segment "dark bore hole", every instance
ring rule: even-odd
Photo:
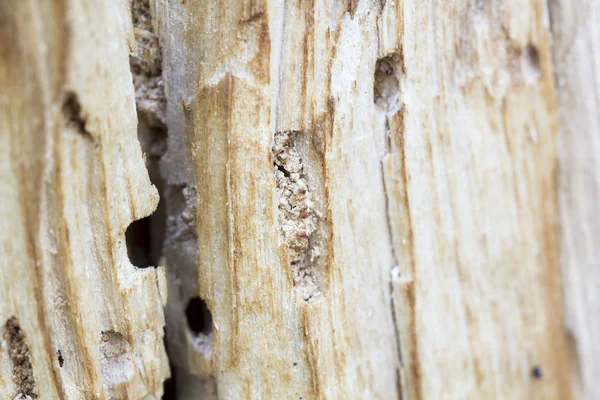
[[[538,51],[536,47],[531,44],[528,44],[525,49],[525,57],[527,61],[531,67],[539,70],[540,68],[540,56]]]
[[[525,62],[524,69],[525,77],[527,81],[533,82],[540,78],[541,74],[542,74],[540,62],[540,55],[536,47],[529,43],[525,48],[523,54],[524,64]]]
[[[128,228],[125,235],[126,239],[128,255],[132,264],[139,268],[146,268],[152,266],[157,267],[161,256],[162,248],[162,238],[161,231],[154,226],[158,222],[150,216],[133,222]]]
[[[543,376],[542,370],[540,366],[537,365],[532,368],[531,373],[533,377],[534,378],[540,380]]]
[[[89,136],[89,134],[85,129],[85,120],[83,119],[81,107],[78,96],[75,92],[69,91],[66,95],[63,104],[62,108],[62,112],[66,122],[66,125],[75,131],[85,136]]]
[[[211,313],[204,300],[199,297],[195,297],[190,300],[186,308],[186,315],[189,328],[194,334],[199,335],[199,334],[208,335],[212,332],[212,326],[213,322]]]

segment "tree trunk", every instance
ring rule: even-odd
[[[0,398],[81,399],[160,399],[222,399],[594,399],[600,397],[599,267],[600,225],[594,213],[600,196],[597,93],[593,47],[600,39],[593,20],[600,8],[585,1],[519,2],[376,0],[317,1],[89,0],[0,2],[0,236]]]

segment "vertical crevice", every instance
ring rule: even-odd
[[[141,228],[133,231],[133,237],[139,238],[143,244],[141,265],[165,265],[167,270],[169,295],[165,312],[166,322],[164,341],[170,363],[171,377],[163,383],[164,394],[163,399],[169,400],[187,396],[179,390],[189,379],[187,365],[181,356],[182,348],[191,344],[203,357],[210,357],[213,347],[212,316],[206,304],[198,295],[198,244],[196,198],[195,186],[187,184],[185,180],[170,180],[164,158],[167,151],[169,132],[167,125],[167,102],[164,89],[162,65],[162,51],[155,29],[152,4],[149,0],[130,0],[133,27],[136,40],[136,51],[129,57],[135,91],[138,120],[138,136],[145,159],[150,179],[157,189],[161,200],[156,211],[144,220],[133,223]]]
[[[160,169],[161,160],[167,149],[167,140],[168,134],[166,122],[167,105],[162,74],[162,57],[160,44],[154,28],[152,11],[149,0],[130,0],[131,17],[136,41],[136,52],[130,56],[130,64],[135,91],[136,105],[138,117],[138,136],[145,160],[151,182],[156,186],[160,197],[160,202],[153,214],[132,224],[126,233],[128,252],[132,263],[138,267],[163,265],[164,261],[164,253],[168,220],[168,208],[165,200],[168,189]],[[169,400],[177,398],[175,368],[170,362],[171,377],[163,383],[163,399]],[[169,333],[165,328],[164,343],[168,354],[167,337]]]
[[[139,267],[158,266],[162,255],[166,221],[166,214],[164,202],[164,188],[165,184],[160,171],[160,160],[166,151],[167,143],[167,129],[165,123],[166,102],[162,80],[162,59],[158,40],[154,33],[149,0],[132,0],[130,4],[137,49],[136,54],[130,57],[130,63],[135,90],[136,106],[138,117],[138,137],[145,159],[150,179],[157,189],[161,199],[157,208],[152,215],[132,223],[126,233],[129,256],[133,264]]]
[[[401,343],[400,332],[398,326],[396,311],[398,307],[394,300],[394,284],[400,275],[399,258],[394,243],[390,208],[389,189],[386,184],[385,173],[382,160],[382,175],[383,187],[385,195],[385,205],[387,228],[388,230],[389,244],[392,254],[392,259],[394,264],[390,272],[390,282],[389,286],[390,296],[390,307],[392,316],[392,320],[397,350],[397,356],[400,364],[397,373],[397,381],[398,399],[403,400],[402,377],[402,369],[404,368],[403,353]],[[385,130],[388,137],[386,144],[387,152],[390,152],[389,125],[389,120],[386,118]]]
[[[377,60],[375,66],[374,76],[373,99],[376,111],[385,115],[383,128],[385,148],[385,152],[381,162],[382,172],[382,185],[385,195],[385,206],[389,245],[393,262],[390,272],[390,307],[396,343],[399,366],[397,372],[397,399],[403,399],[405,390],[403,377],[407,377],[404,370],[406,368],[402,345],[402,340],[397,311],[404,308],[401,304],[396,304],[395,285],[406,277],[400,277],[401,272],[399,256],[395,245],[392,221],[391,198],[394,189],[387,186],[393,181],[386,173],[386,166],[394,164],[393,154],[395,145],[392,133],[392,125],[397,129],[401,129],[402,124],[402,115],[404,106],[402,98],[402,77],[403,69],[401,52],[393,52]],[[394,118],[400,118],[400,124],[392,124]],[[398,135],[396,131],[394,136]]]

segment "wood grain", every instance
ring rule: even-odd
[[[595,22],[600,15],[600,6],[594,2],[578,1],[574,2],[550,1],[553,38],[553,52],[557,84],[559,110],[558,150],[559,158],[558,189],[561,223],[561,258],[566,324],[571,340],[571,372],[580,398],[593,399],[600,397],[600,384],[597,378],[600,373],[600,345],[597,339],[600,335],[600,304],[598,297],[600,286],[600,269],[598,259],[600,244],[600,224],[597,217],[598,203],[600,196],[600,150],[598,113],[600,86],[597,65],[598,54],[597,44],[600,39],[600,31]]]
[[[2,2],[0,6],[0,105],[1,143],[0,170],[0,218],[2,225],[0,236],[0,324],[16,316],[28,347],[36,389],[31,393],[26,393],[10,371],[10,343],[3,340],[0,355],[2,370],[0,397],[11,399],[20,393],[37,395],[39,399],[140,398],[161,398],[162,381],[170,374],[163,345],[163,303],[167,285],[162,269],[137,269],[129,262],[124,236],[129,223],[152,213],[158,201],[156,189],[150,184],[136,137],[136,121],[133,89],[129,67],[129,50],[132,34],[125,2]]]
[[[178,367],[216,385],[218,396],[334,398],[418,398],[571,398],[567,337],[562,323],[556,190],[556,104],[547,6],[543,3],[419,2],[241,2],[234,7],[198,1],[172,4],[156,3],[158,30],[165,56],[165,77],[169,107],[169,150],[162,163],[171,183],[197,188],[199,263],[189,262],[181,276],[197,276],[197,284],[182,283],[186,293],[179,306],[195,295],[207,300],[215,321],[211,357],[180,341],[171,342]],[[320,296],[304,302],[302,283],[295,283],[285,237],[278,237],[277,190],[270,175],[270,148],[278,134],[293,133],[310,195],[324,206],[318,231],[308,242],[327,250],[312,263],[320,275]],[[187,330],[175,318],[171,330]]]
[[[159,399],[172,363],[177,399],[548,399],[595,398],[597,315],[594,204],[598,197],[594,57],[596,7],[581,1],[571,7],[558,0],[552,2],[552,28],[547,3],[540,1],[304,1],[245,0],[25,1],[0,4],[0,236],[0,398],[27,395],[44,399]],[[154,212],[159,200],[143,161],[160,190],[159,235],[151,251],[167,268],[136,268],[129,260],[125,232],[131,223]],[[162,344],[165,328],[169,360]]]
[[[557,210],[555,196],[556,145],[555,140],[556,114],[547,12],[542,2],[494,2],[428,4],[403,2],[402,80],[404,108],[389,119],[391,147],[384,161],[394,243],[400,266],[394,283],[399,331],[408,398],[571,398],[565,331],[562,326],[558,263]],[[535,378],[536,366],[543,371],[543,379]]]

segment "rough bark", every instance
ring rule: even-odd
[[[540,1],[339,1],[69,0],[0,2],[0,222],[8,228],[0,230],[0,397],[160,399],[171,362],[172,379],[166,385],[171,399],[440,399],[564,399],[597,397],[597,324],[587,315],[598,315],[593,211],[597,193],[595,85],[584,86],[583,76],[595,74],[587,47],[598,40],[584,1],[573,6],[584,27],[571,36],[575,20],[560,0],[554,2],[552,47],[548,4]],[[573,71],[562,64],[571,51],[580,68]],[[565,330],[562,311],[561,262],[567,321]],[[169,360],[162,343],[164,326]],[[559,84],[555,90],[554,58]]]

